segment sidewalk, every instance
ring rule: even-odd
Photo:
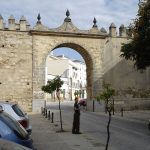
[[[123,113],[123,117],[121,113],[122,112],[116,112],[114,113],[116,114],[111,116],[116,117],[126,120],[131,121],[138,122],[146,124],[148,121],[149,118],[150,120],[150,110],[136,110],[134,111],[124,111]]]
[[[52,122],[40,114],[38,114],[30,113],[29,116],[31,124],[33,129],[32,134],[33,143],[35,147],[38,150],[104,150],[104,145],[95,145],[97,144],[93,141],[90,141],[89,143],[89,139],[87,139],[85,134],[77,134],[79,135],[72,134],[71,129],[72,128],[67,125],[69,124],[63,124],[63,126],[65,130],[64,132],[60,132],[60,126],[58,126],[59,122],[51,123]]]

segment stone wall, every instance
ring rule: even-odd
[[[102,82],[105,81],[111,84],[113,88],[115,88],[117,95],[115,105],[119,108],[126,105],[126,108],[132,108],[128,106],[131,105],[136,107],[135,104],[141,104],[140,98],[149,98],[150,80],[149,76],[150,72],[149,69],[143,73],[136,71],[133,67],[133,63],[120,58],[120,52],[121,44],[127,42],[127,38],[115,37],[102,38],[94,39],[96,38],[68,37],[44,35],[43,37],[42,33],[34,35],[34,33],[17,31],[0,31],[0,96],[0,100],[17,101],[22,108],[27,111],[35,111],[40,110],[40,106],[44,106],[45,94],[41,91],[41,87],[45,82],[45,63],[48,53],[56,48],[61,47],[69,47],[74,49],[81,54],[84,59],[87,66],[87,86],[88,100],[92,100],[95,95],[102,89]],[[132,103],[134,98],[138,98],[139,103],[130,104],[129,101]],[[90,111],[92,106],[88,105]],[[117,104],[123,104],[122,106]]]
[[[125,43],[129,41],[131,37],[128,37],[127,31],[123,24],[119,29],[119,35],[116,34],[116,27],[114,23],[111,24],[109,28],[109,34],[104,28],[98,29],[96,23],[96,19],[94,19],[94,24],[90,30],[80,30],[74,26],[68,12],[63,24],[57,28],[50,29],[42,24],[40,15],[38,16],[38,20],[35,26],[32,29],[23,15],[17,24],[12,14],[8,20],[8,29],[4,24],[3,18],[0,14],[0,100],[17,101],[22,108],[26,111],[40,111],[40,107],[45,106],[45,94],[41,90],[41,86],[45,85],[45,69],[46,59],[50,51],[52,51],[56,48],[67,47],[73,49],[80,53],[85,61],[87,72],[87,93],[89,105],[87,109],[92,110],[91,100],[102,90],[102,86],[103,80],[111,84],[116,91],[116,100],[115,105],[121,107],[117,104],[121,104],[128,107],[136,104],[141,105],[141,102],[148,104],[150,101],[150,68],[142,73],[135,70],[132,62],[126,61],[120,57],[120,51],[122,43]],[[141,98],[144,98],[143,102]]]
[[[0,31],[0,100],[4,101],[8,100],[9,101],[17,101],[22,108],[27,111],[31,111],[32,109],[32,38],[28,33],[28,32],[5,31]]]
[[[103,80],[108,83],[114,88],[116,92],[115,99],[116,110],[118,110],[122,107],[127,110],[138,109],[150,108],[150,68],[142,72],[135,69],[132,61],[127,61],[120,57],[121,42],[122,43],[126,43],[127,39],[118,38],[114,38],[112,39],[108,39],[108,43],[106,45],[104,55],[105,59],[104,60],[104,66],[103,64],[104,71]]]

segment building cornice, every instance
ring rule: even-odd
[[[39,31],[31,30],[29,31],[31,35],[35,35],[46,36],[56,36],[67,37],[71,37],[86,38],[91,38],[102,39],[106,39],[104,38],[108,37],[108,35],[104,35],[94,34],[78,33],[63,32],[59,32],[49,31]]]

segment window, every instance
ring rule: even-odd
[[[22,117],[26,116],[25,115],[22,111],[17,104],[16,104],[12,106],[12,108],[15,112],[16,114]]]

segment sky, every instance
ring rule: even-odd
[[[108,31],[110,24],[113,22],[119,30],[120,25],[123,24],[127,27],[132,21],[132,19],[135,19],[137,14],[138,8],[138,1],[140,0],[52,0],[0,0],[0,13],[2,16],[7,26],[8,20],[8,19],[12,14],[18,22],[20,20],[21,16],[25,16],[32,28],[35,25],[37,21],[37,16],[39,12],[41,16],[41,23],[50,28],[55,28],[61,25],[63,22],[66,16],[66,10],[68,9],[70,12],[70,18],[71,18],[74,25],[78,28],[83,30],[87,30],[91,28],[93,26],[93,22],[94,16],[96,19],[99,30],[102,26],[103,27]],[[74,56],[78,58],[79,56],[74,54]],[[63,51],[64,53],[64,48]]]

